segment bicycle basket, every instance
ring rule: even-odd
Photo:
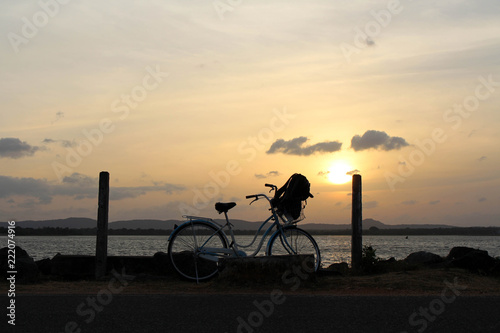
[[[289,200],[280,204],[278,207],[278,212],[283,220],[287,223],[297,223],[305,218],[304,210],[306,205],[306,201],[304,200],[294,199],[296,200]]]

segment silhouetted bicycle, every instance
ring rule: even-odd
[[[239,244],[236,240],[233,230],[233,226],[230,222],[226,213],[237,204],[233,202],[223,203],[219,202],[215,204],[215,208],[219,213],[224,213],[226,222],[223,226],[209,218],[190,216],[183,216],[189,220],[176,228],[169,237],[168,254],[175,269],[181,276],[189,280],[200,281],[211,278],[218,273],[218,263],[221,258],[234,257],[256,256],[261,249],[266,238],[270,235],[266,247],[265,254],[269,256],[273,255],[298,254],[312,254],[314,258],[314,270],[316,271],[320,266],[321,259],[319,247],[313,237],[307,232],[297,227],[296,223],[301,219],[293,220],[288,220],[284,215],[279,213],[269,197],[265,194],[246,195],[246,199],[254,199],[250,204],[262,198],[269,202],[271,214],[260,226],[251,242],[246,245]],[[273,222],[261,236],[260,242],[254,252],[248,255],[239,248],[247,248],[253,245],[264,227],[269,222]],[[270,192],[278,188],[274,185],[265,183],[265,187],[271,187]],[[231,239],[230,243],[224,229],[228,230]]]

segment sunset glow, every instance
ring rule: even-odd
[[[349,172],[353,170],[351,166],[346,162],[342,161],[337,161],[329,168],[328,173],[328,180],[334,184],[343,184],[348,182],[352,180],[352,175],[348,174]]]
[[[391,224],[445,224],[461,226],[500,226],[500,174],[500,111],[500,4],[499,0],[469,1],[215,1],[1,1],[0,24],[2,55],[0,89],[2,108],[0,123],[0,220],[43,220],[73,217],[96,217],[99,172],[110,172],[110,221],[134,219],[182,219],[182,214],[220,218],[213,206],[218,201],[235,201],[238,205],[229,213],[232,218],[254,221],[267,217],[269,207],[248,204],[245,195],[268,192],[266,182],[282,186],[293,173],[301,173],[309,179],[313,196],[307,203],[307,221],[315,223],[350,223],[352,171],[363,175],[363,216]]]

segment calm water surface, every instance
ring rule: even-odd
[[[496,236],[411,236],[407,239],[403,236],[363,236],[363,245],[370,245],[376,250],[376,254],[382,258],[389,258],[404,259],[409,253],[425,250],[445,257],[454,246],[467,246],[488,251],[491,256],[495,257],[500,256],[500,237]],[[95,236],[16,236],[16,244],[24,249],[36,260],[53,257],[58,253],[69,255],[95,255]],[[127,256],[151,256],[160,251],[167,252],[167,236],[108,236],[108,254],[116,256],[122,255]],[[350,252],[351,240],[350,236],[314,236],[321,250],[323,267],[332,263],[345,261],[350,263]],[[237,241],[245,245],[252,241],[252,236],[237,236]],[[4,235],[1,242],[6,246],[7,241]],[[251,253],[257,247],[253,246],[247,253]]]

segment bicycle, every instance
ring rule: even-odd
[[[223,203],[219,202],[214,205],[219,214],[224,213],[226,223],[222,225],[209,218],[193,216],[183,216],[187,221],[175,228],[169,237],[168,254],[173,266],[180,276],[189,280],[201,281],[209,279],[218,273],[218,263],[221,258],[236,257],[255,257],[260,251],[267,236],[271,233],[265,252],[266,256],[288,254],[312,254],[314,258],[314,270],[317,271],[320,266],[321,258],[319,247],[313,237],[307,232],[297,227],[296,224],[300,219],[289,221],[273,204],[272,199],[265,194],[246,195],[246,199],[254,199],[250,204],[261,199],[265,199],[269,202],[271,214],[260,226],[251,242],[246,245],[239,244],[235,238],[233,227],[228,218],[228,211],[236,206],[235,202]],[[262,235],[256,250],[248,256],[241,248],[247,248],[253,245],[266,224],[273,221]],[[271,187],[270,192],[278,190],[274,184],[265,184],[266,187]],[[228,230],[231,239],[230,243],[224,228]],[[271,235],[273,228],[277,229]]]

